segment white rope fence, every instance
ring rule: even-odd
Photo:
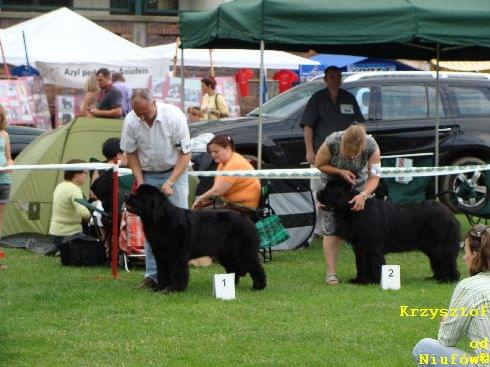
[[[428,167],[380,167],[377,171],[377,175],[383,178],[414,177],[421,177],[450,175],[490,170],[490,163],[483,165],[450,166]],[[301,179],[320,178],[321,172],[315,168],[306,168],[302,169],[277,169],[255,170],[217,171],[190,171],[189,176],[196,176],[209,177],[220,176],[243,177],[250,177],[274,179]],[[30,165],[16,165],[5,167],[0,167],[0,172],[5,171],[30,171],[37,170],[41,171],[50,170],[100,170],[115,169],[119,171],[119,175],[125,175],[133,173],[129,168],[120,168],[116,164],[102,163],[78,163],[76,164],[52,164]]]
[[[38,170],[42,171],[49,170],[75,171],[92,170],[104,170],[114,168],[118,168],[117,164],[99,163],[76,163],[74,164],[58,164],[20,165],[15,165],[3,167],[0,167],[0,172],[5,171],[18,171],[29,170],[27,171]],[[129,173],[132,171],[128,169]]]
[[[484,165],[451,166],[429,167],[382,167],[377,170],[376,174],[382,178],[415,177],[422,177],[435,176],[450,175],[473,172],[490,170],[490,164]],[[196,176],[210,177],[217,176],[248,177],[252,177],[274,179],[301,179],[320,178],[321,172],[315,168],[306,168],[304,169],[279,169],[257,170],[221,171],[197,171],[189,172],[189,175]]]

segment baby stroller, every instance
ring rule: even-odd
[[[139,217],[127,211],[123,204],[120,214],[120,220],[118,240],[118,265],[129,272],[129,265],[132,260],[144,260],[145,256],[144,251],[144,243],[145,241],[141,221]],[[76,201],[88,208],[92,213],[93,220],[84,229],[85,233],[97,238],[106,244],[106,257],[110,260],[112,252],[112,215],[85,199],[76,199]],[[102,218],[102,222],[97,218]]]
[[[118,254],[118,264],[129,272],[129,263],[133,260],[144,260],[144,238],[141,221],[137,216],[129,212],[125,209],[124,198],[131,190],[134,180],[133,175],[119,176],[119,200],[118,207],[121,209],[119,213]],[[102,232],[99,221],[99,226],[95,226],[94,235],[104,241],[108,250],[108,256],[110,259],[112,252],[112,215],[107,209],[103,210],[96,208],[86,200],[81,200],[80,203],[88,208],[95,215],[101,216],[102,227],[106,230]],[[92,185],[92,190],[104,204],[112,209],[112,171],[102,174]]]

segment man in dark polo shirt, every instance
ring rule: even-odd
[[[97,98],[96,104],[96,108],[89,108],[89,115],[96,117],[115,118],[120,118],[123,116],[122,99],[121,92],[116,88],[112,86],[111,74],[107,68],[101,68],[96,73],[96,77],[97,83],[100,89],[100,93]]]
[[[301,121],[301,125],[304,129],[304,137],[306,148],[306,160],[313,165],[316,152],[327,136],[334,132],[347,129],[354,121],[359,122],[364,122],[364,118],[362,114],[355,98],[352,94],[340,87],[341,83],[341,72],[339,68],[335,66],[329,66],[325,71],[324,79],[327,87],[316,93],[309,100],[306,107]]]
[[[325,69],[324,80],[326,84],[326,88],[319,91],[312,96],[308,102],[301,121],[301,125],[304,129],[304,137],[306,148],[306,160],[310,165],[314,164],[315,156],[318,149],[324,141],[327,136],[334,132],[347,129],[354,121],[359,122],[364,122],[364,118],[362,114],[355,98],[352,94],[340,87],[341,83],[341,72],[339,68],[335,66],[330,66]],[[317,220],[314,232],[317,235],[322,235],[323,211],[317,211]],[[314,193],[314,197],[316,202],[316,192],[319,188],[320,179],[311,179],[311,189]]]

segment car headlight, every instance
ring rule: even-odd
[[[191,149],[193,153],[203,153],[207,152],[207,145],[211,139],[215,136],[213,133],[204,133],[190,139],[191,145]]]

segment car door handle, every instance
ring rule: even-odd
[[[438,131],[440,133],[449,132],[453,129],[451,128],[439,128]]]

